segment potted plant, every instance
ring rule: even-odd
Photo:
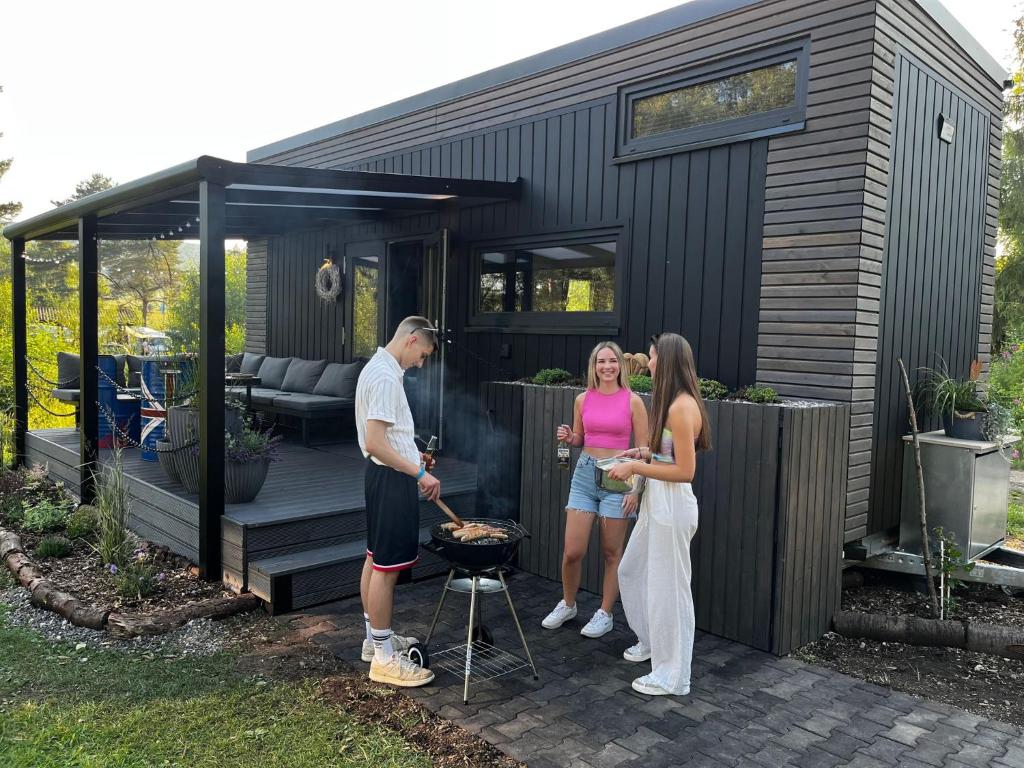
[[[254,500],[259,493],[266,479],[270,463],[279,459],[277,445],[281,438],[272,435],[272,428],[263,431],[246,419],[239,430],[225,430],[225,503],[246,503]]]
[[[978,390],[978,379],[980,375],[980,362],[974,361],[971,366],[969,379],[959,379],[951,376],[944,362],[936,369],[924,369],[925,378],[921,387],[924,405],[931,414],[942,420],[944,431],[947,436],[956,439],[986,441],[986,433],[991,431],[987,425],[988,407],[984,393]]]

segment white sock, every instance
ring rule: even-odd
[[[381,662],[387,662],[393,657],[394,653],[392,641],[392,631],[390,628],[382,629],[371,628],[371,636],[374,647],[375,659]]]
[[[363,614],[365,627],[366,639],[372,643],[373,638],[371,629],[370,624],[370,619],[368,614],[364,612]]]

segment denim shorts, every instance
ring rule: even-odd
[[[580,455],[572,476],[567,508],[595,513],[600,517],[619,519],[626,518],[622,505],[623,494],[600,489],[597,485],[595,475],[596,459],[584,453]]]

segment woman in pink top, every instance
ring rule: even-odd
[[[601,607],[581,631],[582,635],[594,638],[604,635],[613,628],[612,610],[619,593],[617,571],[622,556],[629,517],[636,513],[636,496],[614,493],[598,488],[595,477],[595,461],[621,454],[632,445],[631,434],[646,440],[648,429],[647,411],[640,397],[629,389],[625,363],[621,349],[614,342],[601,342],[591,353],[588,366],[588,389],[575,399],[573,426],[561,425],[556,432],[556,439],[583,448],[573,474],[568,502],[562,574],[563,580],[563,598],[541,623],[544,628],[555,629],[577,615],[576,596],[581,580],[582,559],[586,553],[595,515],[600,521],[600,538],[605,567]]]

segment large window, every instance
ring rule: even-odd
[[[595,323],[609,320],[616,308],[616,292],[618,241],[614,236],[607,235],[587,240],[537,243],[481,248],[476,251],[477,272],[476,323],[505,325],[572,322]]]
[[[375,353],[378,346],[379,310],[378,286],[379,280],[379,263],[376,257],[353,259],[353,344],[352,353],[354,357],[370,357]]]
[[[794,47],[775,49],[696,70],[688,70],[650,82],[628,86],[620,92],[620,125],[619,152],[624,155],[687,145],[741,139],[750,135],[798,128],[802,123],[806,98],[807,51],[805,44]]]

